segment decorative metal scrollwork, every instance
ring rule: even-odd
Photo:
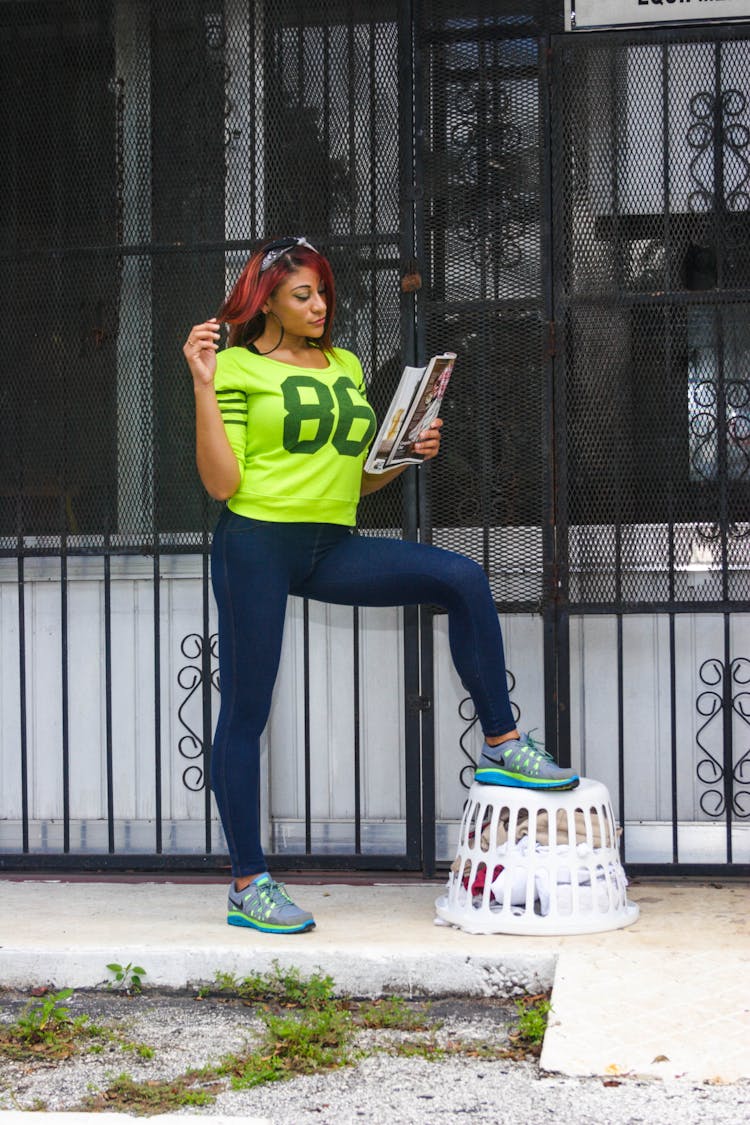
[[[468,696],[460,701],[458,708],[459,717],[468,725],[459,738],[459,744],[464,757],[469,761],[461,769],[459,775],[460,784],[466,789],[470,788],[477,762],[465,744],[478,720],[478,716],[472,698]],[[513,691],[516,683],[515,678],[511,672],[506,669],[506,678],[509,696]],[[511,700],[511,708],[514,720],[517,724],[520,718],[521,712],[516,703]]]
[[[712,379],[704,379],[693,388],[693,401],[694,409],[689,415],[691,468],[699,479],[712,480],[715,473],[714,465],[719,431],[718,406],[718,386]]]
[[[737,818],[750,818],[750,745],[736,762],[725,765],[718,753],[711,752],[702,737],[715,718],[722,713],[729,700],[725,687],[731,692],[731,708],[750,729],[750,691],[746,689],[750,682],[750,658],[738,657],[730,662],[728,669],[721,660],[714,658],[704,661],[699,670],[700,681],[710,690],[702,691],[695,702],[698,713],[706,718],[696,735],[696,741],[704,757],[699,761],[696,772],[699,780],[709,788],[702,794],[699,804],[704,814],[714,817],[722,816],[726,810],[726,782],[732,783],[731,810]],[[741,689],[735,692],[735,686]]]
[[[688,207],[691,212],[710,212],[718,205],[723,209],[736,213],[747,211],[750,207],[750,161],[746,155],[750,144],[750,129],[741,119],[746,112],[747,98],[741,90],[731,88],[721,92],[718,96],[706,91],[695,94],[690,102],[690,112],[693,122],[688,128],[687,143],[694,153],[689,165],[690,176],[696,186],[688,196]],[[731,157],[725,165],[737,170],[734,184],[715,185],[713,181],[714,164],[712,155],[718,140]],[[701,166],[707,155],[711,157],[708,173],[702,173]],[[716,187],[721,187],[721,199],[716,197]]]
[[[195,763],[204,756],[204,744],[202,738],[187,720],[186,713],[190,701],[204,684],[204,637],[194,632],[183,637],[180,647],[181,653],[192,663],[182,666],[177,675],[177,683],[187,694],[178,709],[178,720],[187,732],[178,740],[178,751],[183,758]],[[182,780],[185,787],[192,792],[199,792],[204,789],[206,782],[203,764],[193,764],[186,767],[182,775]],[[208,637],[209,651],[208,655],[210,684],[219,693],[220,687],[218,660],[218,638],[216,633]]]
[[[451,228],[457,238],[468,245],[470,258],[478,268],[491,263],[495,268],[514,269],[521,264],[523,239],[536,212],[536,201],[532,199],[518,174],[519,160],[523,152],[523,135],[520,126],[511,119],[513,108],[509,94],[504,87],[491,87],[472,79],[464,82],[452,100],[452,112],[448,135],[451,163],[449,177],[451,189]],[[477,206],[477,194],[481,194],[482,206]]]
[[[689,417],[691,468],[698,479],[715,479],[715,464],[719,439],[720,420],[719,416],[718,385],[713,379],[703,379],[693,387],[693,400],[694,408]],[[725,426],[728,471],[730,479],[743,480],[750,479],[750,380],[728,379],[725,385]],[[738,537],[750,534],[750,527],[744,524],[744,531],[734,528],[734,535]]]
[[[728,539],[742,539],[750,537],[750,523],[739,523],[730,522],[722,529],[722,524],[714,523],[701,523],[696,526],[696,534],[701,541],[708,543],[715,543],[721,540],[723,530],[724,530]]]

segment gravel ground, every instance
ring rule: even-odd
[[[577,1125],[633,1125],[638,1122],[658,1125],[679,1119],[685,1125],[708,1122],[712,1125],[739,1125],[750,1120],[750,1082],[718,1087],[683,1081],[624,1079],[606,1086],[602,1080],[543,1076],[534,1059],[489,1061],[468,1057],[432,1061],[419,1057],[408,1058],[382,1054],[382,1047],[406,1037],[402,1032],[366,1032],[355,1043],[368,1054],[356,1066],[243,1091],[222,1090],[212,1106],[181,1111],[194,1116],[229,1115],[265,1117],[275,1125],[342,1125],[366,1121],[370,1125],[417,1125],[471,1119],[497,1125],[554,1123]],[[153,1058],[146,1059],[115,1044],[105,1044],[102,1053],[81,1055],[58,1063],[9,1061],[0,1057],[0,1109],[29,1109],[40,1103],[48,1110],[72,1110],[92,1091],[104,1089],[116,1075],[127,1073],[136,1081],[174,1077],[251,1044],[264,1027],[251,1007],[217,997],[197,1001],[193,995],[148,993],[129,998],[118,993],[78,993],[68,1002],[72,1012],[120,1029],[128,1038],[155,1048]],[[515,1008],[497,1001],[434,1001],[430,1015],[443,1022],[437,1038],[499,1042],[515,1022]],[[8,992],[0,995],[0,1019],[15,1020],[28,997]]]

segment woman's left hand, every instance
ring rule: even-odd
[[[433,459],[439,453],[441,437],[441,429],[443,425],[442,419],[436,418],[431,423],[429,429],[421,432],[418,440],[414,446],[415,452],[421,455],[427,460]]]

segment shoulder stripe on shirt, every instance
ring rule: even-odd
[[[218,405],[224,421],[244,424],[247,420],[248,410],[247,397],[244,393],[233,390],[216,392]]]

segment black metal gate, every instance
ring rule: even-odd
[[[430,533],[484,562],[501,611],[539,611],[545,623],[545,738],[558,758],[607,781],[624,827],[623,852],[631,871],[747,872],[750,801],[750,631],[746,611],[750,582],[750,359],[747,335],[750,187],[750,40],[741,26],[560,35],[561,5],[472,5],[472,17],[454,19],[449,3],[422,8],[419,92],[424,96],[424,252],[430,283],[422,305],[428,353],[452,326],[468,371],[450,398],[448,454],[433,468],[425,519]],[[596,631],[608,630],[603,660]]]
[[[462,359],[446,409],[446,447],[435,467],[364,502],[362,529],[427,538],[477,557],[488,572],[500,611],[542,615],[546,744],[561,761],[580,760],[581,731],[596,740],[580,713],[594,618],[611,627],[614,723],[602,767],[618,800],[622,824],[640,821],[641,755],[629,748],[628,681],[633,668],[632,621],[665,622],[668,754],[658,815],[671,840],[649,870],[736,870],[736,824],[748,815],[747,617],[750,477],[748,349],[748,42],[730,28],[563,35],[559,3],[470,3],[338,0],[4,0],[0,5],[0,110],[5,138],[0,266],[8,323],[0,453],[0,610],[8,638],[1,652],[5,743],[17,736],[16,756],[4,752],[0,868],[220,867],[227,861],[213,821],[206,781],[216,683],[207,551],[216,510],[200,490],[193,466],[191,397],[178,352],[187,326],[214,310],[258,235],[301,231],[332,258],[339,288],[338,340],[362,356],[376,410],[386,403],[401,367],[451,345]],[[350,688],[354,713],[351,847],[332,855],[316,848],[311,815],[310,698],[304,691],[304,849],[275,856],[279,864],[434,870],[435,838],[432,611],[404,613],[405,816],[402,843],[385,854],[362,842],[359,615],[352,615]],[[132,642],[153,663],[147,734],[153,798],[137,841],[120,824],[118,656],[112,625],[121,609],[115,572],[150,602],[148,635]],[[100,830],[77,823],[79,774],[74,684],[88,674],[101,697]],[[167,581],[184,567],[202,581],[201,619],[182,639],[181,697],[168,695],[163,678]],[[163,733],[169,707],[179,714],[182,781],[205,810],[198,842],[176,843],[161,804],[168,759]],[[687,753],[681,736],[683,622],[721,621],[720,649],[704,651],[690,705],[700,719]],[[700,791],[700,816],[723,823],[726,849],[719,863],[687,857],[679,824],[692,814],[681,779],[687,771]],[[53,674],[47,686],[29,616],[44,582],[54,591]],[[76,600],[87,579],[100,585],[95,671],[88,671]],[[59,777],[57,805],[46,809],[35,789],[41,767]],[[48,742],[39,743],[39,692],[52,699]],[[305,683],[313,657],[305,608]],[[198,722],[185,720],[187,700],[199,701]]]
[[[662,869],[748,871],[747,820],[750,815],[750,633],[746,612],[750,587],[750,342],[747,325],[750,292],[750,103],[748,30],[740,26],[554,37],[552,54],[555,103],[552,166],[555,237],[554,290],[557,347],[555,380],[559,610],[561,637],[575,624],[583,636],[595,615],[610,620],[616,650],[612,778],[616,778],[621,824],[637,821],[646,779],[661,778],[660,817],[669,824],[669,836],[658,849]],[[656,731],[643,711],[642,737],[648,749],[639,755],[626,735],[629,678],[637,675],[638,653],[632,638],[643,617],[657,624],[664,653],[658,662],[663,729]],[[703,836],[722,825],[712,856],[704,856],[685,823],[691,818],[704,822]],[[634,861],[627,830],[623,850],[632,870],[653,865]]]

